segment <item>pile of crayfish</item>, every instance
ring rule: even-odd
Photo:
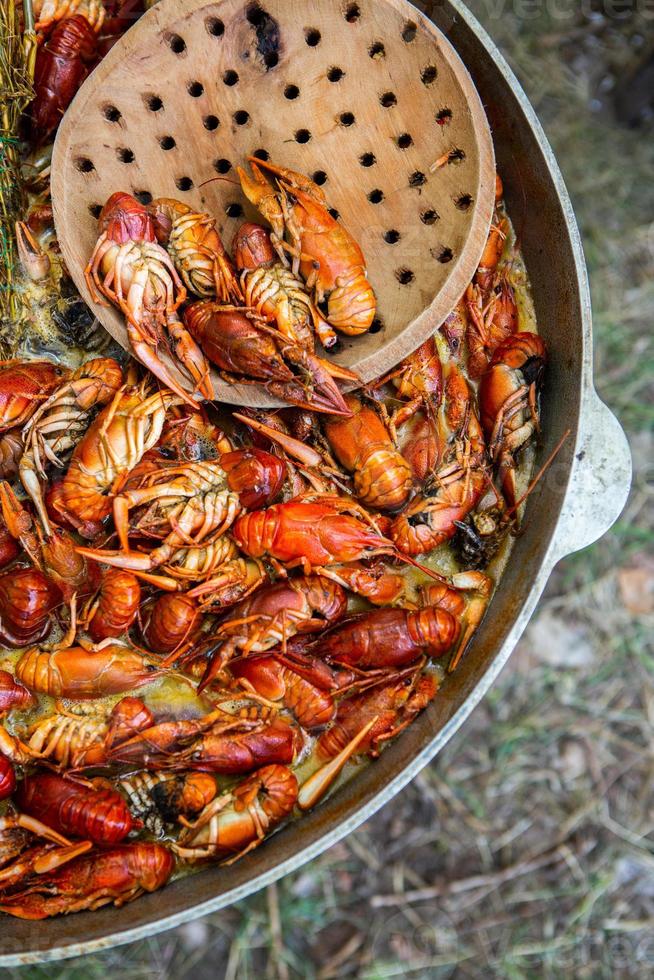
[[[461,302],[437,333],[390,374],[332,403],[319,385],[292,407],[266,412],[204,407],[175,382],[164,388],[135,362],[96,356],[74,370],[42,359],[0,362],[0,805],[0,911],[31,920],[130,900],[163,886],[174,873],[206,861],[232,862],[257,846],[279,825],[316,805],[358,762],[375,756],[433,700],[447,672],[456,668],[485,612],[524,499],[546,359],[545,344],[525,320],[529,298],[498,184],[496,213],[481,263]],[[155,201],[147,210],[121,197],[108,203],[89,277],[126,310],[137,345],[164,312],[170,334],[196,364],[199,390],[208,377],[190,341],[202,336],[208,355],[231,328],[266,332],[260,321],[276,316],[275,349],[281,358],[292,344],[310,355],[313,333],[357,322],[350,300],[314,282],[315,302],[298,286],[297,307],[261,285],[275,281],[282,293],[293,274],[275,250],[286,234],[266,210],[272,232],[247,224],[238,234],[235,270],[205,224],[207,251],[187,252],[184,239],[186,212],[174,202]],[[193,304],[183,326],[174,313],[182,283],[213,297]],[[314,311],[327,295],[327,317]],[[277,207],[283,183],[267,202]]]
[[[124,316],[131,350],[161,382],[192,406],[195,398],[213,399],[210,362],[226,380],[261,385],[272,395],[300,408],[332,415],[352,415],[337,382],[359,383],[358,374],[316,353],[317,341],[328,351],[338,345],[338,333],[354,336],[366,333],[375,321],[376,299],[366,276],[364,254],[348,230],[332,215],[322,189],[305,175],[251,156],[251,174],[237,167],[243,192],[270,225],[270,230],[250,221],[238,228],[232,247],[233,259],[226,251],[210,214],[202,213],[175,199],[158,198],[146,206],[124,191],[111,194],[98,217],[99,237],[85,272],[88,289],[96,302],[114,304]],[[270,172],[274,185],[263,173]]]

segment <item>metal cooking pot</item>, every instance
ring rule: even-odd
[[[470,70],[488,112],[495,139],[498,167],[504,178],[508,208],[520,230],[526,263],[530,274],[539,326],[551,353],[544,396],[543,441],[538,455],[544,461],[566,428],[573,430],[556,460],[529,500],[523,534],[517,539],[511,561],[481,627],[456,674],[447,678],[436,700],[381,757],[309,815],[289,826],[232,867],[211,867],[119,910],[112,907],[36,923],[1,917],[0,967],[72,956],[135,940],[233,903],[299,867],[356,828],[401,789],[446,743],[486,692],[508,658],[533,611],[555,563],[564,556],[592,543],[608,529],[622,510],[629,490],[631,465],[626,438],[615,417],[599,399],[593,387],[591,317],[587,275],[576,223],[560,172],[534,112],[502,55],[459,0],[433,0],[422,8],[448,36]],[[525,200],[531,204],[522,221]]]

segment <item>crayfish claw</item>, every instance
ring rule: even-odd
[[[198,409],[198,403],[192,396],[177,380],[153,347],[145,338],[140,329],[136,328],[132,322],[128,321],[127,330],[131,347],[136,357],[165,385],[185,402],[194,409]]]
[[[304,399],[305,404],[300,406],[311,410],[350,417],[352,413],[326,365],[328,363],[305,349],[293,344],[284,344],[282,348],[282,353],[286,360],[304,370],[310,377],[309,383],[303,387],[306,395]]]
[[[310,195],[322,204],[326,204],[326,197],[319,185],[305,175],[292,169],[280,166],[253,156],[249,156],[248,160],[253,170],[258,172],[259,179],[264,179],[260,172],[261,169],[273,174],[282,182],[288,185],[291,189],[301,190]]]
[[[49,257],[43,250],[25,222],[17,221],[15,227],[16,244],[19,260],[24,271],[30,280],[36,282],[46,279],[50,272],[51,263]]]
[[[196,389],[206,400],[214,400],[215,394],[210,375],[209,364],[198,344],[194,341],[189,332],[175,314],[168,318],[167,329],[173,344],[173,349],[176,356],[196,385]]]
[[[108,551],[79,546],[75,549],[77,553],[90,560],[138,572],[149,572],[152,568],[152,561],[148,554],[132,551]]]

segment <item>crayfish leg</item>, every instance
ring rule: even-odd
[[[378,715],[369,721],[345,747],[342,751],[308,778],[299,789],[297,804],[301,810],[309,810],[319,802],[334,782],[346,764],[356,752],[359,746],[365,739],[372,728],[378,720]]]

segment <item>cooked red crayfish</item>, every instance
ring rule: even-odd
[[[205,575],[194,573],[195,580],[205,578],[204,582],[190,590],[188,594],[193,598],[198,598],[202,612],[222,612],[245,598],[269,580],[261,561],[235,557],[238,553],[236,546],[231,540],[229,544],[233,551],[233,556],[229,561],[216,563]]]
[[[105,204],[98,219],[100,234],[85,273],[87,285],[95,302],[102,302],[100,293],[119,308],[126,318],[128,335],[132,349],[138,358],[168,387],[191,405],[196,404],[185,388],[181,386],[159,355],[159,349],[171,342],[175,356],[199,392],[206,398],[214,398],[207,359],[177,317],[176,310],[186,297],[186,291],[169,255],[156,239],[154,222],[144,205],[123,191],[112,195]]]
[[[422,598],[425,605],[439,608],[446,611],[455,617],[461,628],[460,635],[455,647],[447,671],[453,671],[458,664],[473,634],[482,620],[489,602],[493,586],[492,579],[478,571],[468,571],[454,574],[450,582],[431,583],[422,588]]]
[[[222,454],[226,454],[232,451],[232,444],[223,431],[211,421],[201,406],[191,409],[185,405],[176,407],[168,412],[159,442],[151,454],[156,454],[157,461],[166,460],[179,464],[190,461],[204,461],[216,459]]]
[[[259,509],[273,503],[279,495],[287,473],[286,463],[276,456],[255,447],[250,447],[241,450],[225,453],[220,456],[220,464],[228,475],[228,482],[230,489],[237,493],[243,507],[248,510]]]
[[[458,621],[451,613],[439,606],[426,606],[417,610],[397,609],[378,609],[351,617],[320,636],[313,645],[310,640],[291,644],[294,650],[308,647],[326,661],[360,669],[397,669],[414,662],[422,656],[438,658],[451,649],[459,638],[460,628]]]
[[[91,597],[82,616],[82,618],[93,641],[97,644],[108,638],[118,638],[126,632],[134,621],[138,613],[141,599],[141,588],[138,578],[127,570],[109,568],[104,571],[97,593]]]
[[[197,546],[184,546],[174,553],[163,569],[168,574],[162,575],[159,571],[154,578],[150,573],[138,573],[167,591],[181,591],[191,582],[202,582],[210,579],[215,586],[217,601],[220,606],[220,594],[224,589],[228,594],[235,590],[237,598],[241,598],[259,585],[265,576],[260,563],[247,563],[237,557],[239,552],[232,539],[227,534],[208,544]]]
[[[400,551],[412,556],[428,552],[453,536],[456,531],[456,521],[461,521],[479,500],[487,480],[484,470],[485,462],[485,446],[482,431],[473,405],[469,386],[458,368],[451,361],[446,368],[443,402],[438,415],[438,463],[427,478],[423,492],[413,499],[394,521],[390,532],[393,540]]]
[[[383,744],[401,732],[435,697],[439,685],[433,675],[420,673],[414,669],[401,673],[388,683],[374,686],[368,691],[340,701],[334,723],[319,736],[316,746],[317,757],[325,763],[304,782],[298,795],[298,804],[301,810],[311,809],[323,797],[347,762],[358,755],[366,753],[373,757],[379,755]]]
[[[191,334],[201,345],[207,356],[224,374],[227,380],[236,380],[261,384],[273,395],[293,404],[316,411],[338,414],[349,414],[344,400],[331,374],[333,366],[266,324],[264,319],[248,309],[221,305],[212,301],[202,301],[193,304],[184,311],[184,321]]]
[[[28,748],[34,757],[48,760],[64,769],[84,767],[88,758],[99,764],[103,762],[105,757],[105,741],[108,730],[108,720],[106,714],[95,707],[90,713],[72,714],[61,710],[38,720],[28,733]]]
[[[154,724],[154,717],[142,701],[132,697],[125,697],[116,704],[109,715],[94,705],[86,706],[84,713],[68,713],[62,710],[38,721],[30,731],[27,749],[37,757],[50,760],[64,769],[76,769],[104,763],[109,749]]]
[[[144,475],[140,487],[117,495],[113,502],[114,522],[123,551],[107,551],[80,547],[78,552],[88,558],[114,566],[142,572],[154,571],[157,567],[171,562],[180,548],[203,546],[218,538],[229,528],[242,508],[237,494],[230,490],[228,477],[218,462],[192,462],[166,469],[156,469]],[[162,539],[162,543],[146,554],[129,550],[129,512],[132,507],[147,505],[145,512],[132,526],[132,530]]]
[[[391,380],[402,405],[392,413],[390,421],[391,433],[395,436],[397,429],[421,409],[429,416],[435,413],[441,402],[443,390],[443,370],[435,339],[431,337],[415,351],[401,362],[399,366],[379,381],[379,385]]]
[[[0,910],[21,918],[36,920],[59,914],[99,908],[110,903],[120,906],[133,900],[145,892],[152,892],[166,884],[175,866],[174,856],[162,844],[138,842],[116,846],[79,857],[55,871],[28,877],[21,889],[0,898]]]
[[[0,362],[0,433],[5,433],[9,430],[21,428],[48,397],[50,393],[58,383],[64,372],[51,362],[43,361],[32,361],[11,360]]]
[[[115,791],[53,773],[42,772],[27,776],[19,783],[15,796],[16,803],[22,811],[63,835],[71,835],[103,844],[116,844],[123,840],[136,826],[123,797]]]
[[[487,370],[495,350],[509,338],[518,328],[518,314],[514,289],[511,284],[508,271],[496,276],[497,281],[486,303],[481,288],[473,284],[469,285],[466,294],[466,303],[468,314],[467,340],[468,344],[468,372],[471,378],[477,379]]]
[[[35,96],[30,109],[34,134],[39,141],[45,142],[57,127],[74,96],[90,70],[97,51],[97,36],[86,17],[77,14],[58,23],[49,39],[37,52],[34,74],[34,86]]]
[[[146,208],[154,220],[154,228],[157,239],[166,249],[186,288],[201,298],[215,298],[224,302],[241,300],[241,291],[232,266],[215,226],[215,221],[209,214],[196,212],[189,206],[174,199],[160,198],[155,200]]]
[[[354,561],[348,564],[331,566],[321,574],[327,575],[347,589],[365,598],[374,605],[387,606],[395,603],[402,595],[406,586],[406,580],[401,573],[393,571],[380,559],[375,559],[365,562]]]
[[[182,647],[192,643],[202,625],[202,615],[194,599],[185,594],[163,593],[144,612],[142,632],[144,643],[149,649],[158,654],[170,654],[174,652],[181,652]]]
[[[0,641],[9,646],[20,647],[43,640],[51,629],[53,612],[61,602],[61,595],[57,587],[39,569],[23,568],[4,573],[0,578]]]
[[[324,194],[314,181],[299,173],[250,156],[252,178],[239,166],[238,172],[243,192],[271,225],[273,233],[273,242],[283,262],[288,252],[293,258],[293,273],[301,273],[317,305],[327,299],[328,322],[340,332],[350,335],[362,334],[370,328],[376,312],[375,296],[366,275],[365,262],[361,249],[346,228],[330,214]],[[262,168],[275,176],[277,186],[276,190],[261,173]]]
[[[542,386],[547,357],[546,345],[537,334],[524,331],[515,334],[495,351],[490,368],[480,381],[479,400],[482,425],[487,438],[490,455],[497,468],[500,485],[510,509],[516,505],[516,482],[515,455],[539,432],[539,397]]]
[[[138,698],[127,696],[116,703],[109,715],[107,733],[105,739],[105,744],[108,750],[153,725],[154,717],[148,707]]]
[[[57,698],[71,698],[78,699],[97,698],[130,691],[155,679],[158,673],[158,666],[127,646],[115,643],[90,651],[78,645],[49,651],[34,647],[26,651],[16,665],[16,676],[28,689]]]
[[[339,704],[334,723],[318,738],[317,749],[320,758],[329,759],[339,754],[368,722],[375,720],[364,741],[358,748],[359,753],[367,752],[372,755],[378,755],[382,744],[392,738],[409,725],[415,716],[427,706],[436,695],[439,684],[433,675],[414,672],[389,683],[373,687],[369,690],[342,700]]]
[[[73,594],[84,589],[87,583],[87,567],[84,558],[77,553],[75,543],[69,532],[52,524],[49,525],[49,535],[45,536],[39,524],[35,524],[30,513],[18,500],[7,482],[0,482],[0,505],[3,517],[9,531],[23,547],[36,569],[45,574],[48,579],[61,593],[66,600],[70,600]]]
[[[503,202],[503,186],[500,176],[496,173],[495,186],[495,207],[493,219],[485,247],[473,280],[487,295],[492,288],[497,268],[505,247],[508,229],[508,221],[503,215],[501,210]]]
[[[493,221],[479,266],[465,293],[465,304],[467,312],[466,336],[468,349],[468,371],[471,378],[479,378],[486,370],[496,348],[518,329],[518,314],[514,288],[511,284],[508,267],[498,271],[498,266],[504,250],[508,231],[508,221],[501,211],[503,188],[498,174],[496,181],[496,203]]]
[[[284,765],[269,765],[260,769],[228,792],[209,803],[192,824],[184,820],[186,830],[179,836],[179,843],[173,846],[176,854],[185,860],[192,861],[230,857],[233,861],[258,845],[270,831],[292,812],[298,796],[298,784],[294,773]]]
[[[318,659],[277,656],[264,654],[243,657],[229,661],[229,671],[245,691],[253,691],[268,701],[281,702],[286,709],[290,711],[300,725],[308,731],[322,728],[333,718],[335,711],[334,697],[330,690],[338,688],[338,682],[328,667]]]
[[[176,401],[175,397],[165,391],[148,394],[148,385],[144,384],[118,392],[111,403],[101,411],[75,449],[61,488],[62,503],[83,534],[88,522],[96,525],[110,515],[112,504],[110,495],[119,480],[132,470],[146,452],[156,444],[161,434],[167,406]]]
[[[326,420],[323,426],[326,437],[337,459],[353,476],[354,493],[366,505],[377,510],[397,510],[406,503],[412,488],[412,476],[410,466],[396,448],[390,434],[379,415],[372,406],[363,402],[354,395],[345,395],[346,404],[352,413],[350,418]]]
[[[61,383],[29,419],[23,430],[25,450],[20,461],[19,473],[22,484],[34,503],[45,533],[50,534],[49,520],[43,499],[40,480],[46,480],[46,466],[50,463],[59,468],[63,467],[62,456],[74,447],[87,429],[91,412],[96,408],[105,405],[114,398],[122,382],[122,372],[118,364],[111,358],[97,358],[85,363]]]
[[[49,874],[92,848],[91,841],[84,841],[73,844],[65,837],[31,817],[24,814],[8,814],[0,818],[0,900],[5,897],[4,893],[24,884],[25,879],[32,874],[36,875]],[[33,841],[34,836],[38,837],[38,842]]]
[[[320,570],[321,566],[353,561],[382,554],[395,554],[395,549],[391,541],[384,537],[369,523],[365,523],[366,518],[361,509],[347,501],[334,497],[325,497],[314,502],[294,500],[241,516],[235,522],[232,532],[238,547],[247,554],[256,558],[267,556],[290,567],[300,565],[306,573]]]
[[[347,611],[347,599],[341,586],[329,579],[316,575],[292,578],[260,589],[230,610],[230,617],[213,633],[209,644],[218,648],[210,657],[200,690],[212,681],[237,651],[245,653],[260,652],[286,640],[297,633],[311,633],[322,630],[326,624],[337,622]]]
[[[226,774],[243,773],[270,763],[290,764],[295,756],[297,745],[297,730],[279,719],[269,723],[258,720],[251,721],[238,719],[219,710],[197,721],[185,720],[162,723],[146,730],[112,749],[109,755],[110,761],[139,766],[146,769],[184,772],[190,770]]]
[[[232,248],[236,265],[239,270],[244,299],[246,304],[268,320],[276,323],[278,330],[292,341],[314,352],[314,328],[325,348],[333,347],[337,340],[337,336],[305,291],[303,282],[280,261],[274,250],[270,233],[261,226],[247,221],[240,227],[235,235]]]

